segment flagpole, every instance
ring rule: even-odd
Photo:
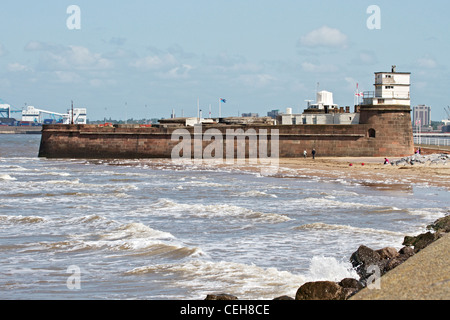
[[[221,107],[222,99],[219,99],[219,118],[221,118]]]

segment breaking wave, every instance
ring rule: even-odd
[[[177,215],[179,217],[186,215],[203,218],[225,218],[229,217],[245,219],[252,219],[260,222],[279,223],[291,220],[292,219],[285,215],[273,213],[264,213],[233,205],[223,204],[203,205],[205,204],[181,204],[168,199],[161,199],[153,206],[155,210],[163,210],[166,212]]]
[[[0,223],[4,223],[19,224],[33,224],[45,222],[45,218],[37,216],[11,216],[1,215],[0,218]]]
[[[318,223],[307,224],[299,226],[294,228],[294,230],[318,230],[329,231],[346,232],[354,234],[382,234],[394,236],[402,236],[405,234],[386,230],[375,229],[371,228],[363,228],[350,226],[346,225],[342,225],[328,224],[320,222],[316,222]]]
[[[9,176],[11,175],[5,174],[1,174],[0,176],[0,180],[9,181],[13,181],[17,180],[16,178]]]
[[[126,275],[143,275],[148,274],[175,275],[176,280],[172,285],[191,289],[194,293],[193,299],[204,299],[208,293],[222,292],[225,287],[228,293],[235,295],[242,299],[273,299],[274,297],[287,294],[293,296],[300,285],[305,282],[305,277],[301,275],[296,275],[287,271],[281,271],[275,268],[262,268],[252,264],[251,265],[239,263],[222,261],[216,262],[201,260],[192,260],[182,263],[153,265],[136,268],[126,272]]]

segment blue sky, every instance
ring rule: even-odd
[[[0,99],[18,108],[30,105],[57,112],[66,112],[72,99],[76,107],[87,107],[89,120],[108,118],[120,119],[130,118],[169,117],[173,108],[177,115],[196,116],[198,97],[205,116],[211,104],[213,117],[218,115],[219,98],[227,98],[227,104],[222,106],[222,116],[233,116],[243,112],[253,112],[262,115],[273,109],[293,108],[294,112],[302,112],[308,99],[314,99],[318,82],[320,89],[333,92],[335,103],[344,106],[353,105],[356,82],[362,90],[373,90],[374,72],[387,71],[395,64],[398,71],[412,72],[412,105],[425,104],[432,106],[432,120],[447,118],[443,108],[450,104],[448,93],[450,86],[448,55],[450,51],[449,1],[372,1],[350,0],[343,1],[255,0],[176,0],[154,1],[145,0],[113,1],[56,0],[36,1],[3,1],[0,5]],[[66,26],[67,8],[76,4],[81,10],[81,30],[71,30]],[[381,11],[381,30],[372,30],[367,27],[369,5],[377,5]]]

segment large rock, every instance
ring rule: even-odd
[[[394,257],[387,262],[385,267],[384,272],[387,272],[393,269],[401,264],[415,254],[414,249],[413,249],[409,247],[404,247],[399,251],[397,256]]]
[[[387,259],[392,259],[398,256],[399,254],[395,248],[391,247],[387,247],[383,248],[375,251],[380,254],[380,257],[382,260]]]
[[[434,223],[426,227],[430,230],[433,230],[437,232],[446,232],[446,233],[450,232],[450,215],[449,215],[435,221]]]
[[[273,299],[274,300],[294,300],[292,297],[285,295],[281,296],[280,296]]]
[[[365,282],[372,274],[372,272],[367,272],[368,268],[373,266],[377,266],[381,272],[383,271],[387,262],[387,259],[383,259],[380,253],[366,246],[362,245],[358,249],[357,251],[353,253],[350,259],[353,267],[360,277],[360,281]],[[384,250],[382,255],[385,255]]]
[[[359,281],[355,279],[351,278],[344,278],[346,279],[342,279],[338,284],[342,287],[346,289],[351,289],[360,290],[364,287],[362,283]]]
[[[424,233],[417,236],[406,236],[404,239],[403,245],[408,246],[414,247],[414,251],[417,253],[419,251],[423,249],[438,239],[441,235],[441,233],[437,233],[427,232],[428,233]]]
[[[208,294],[205,300],[227,300],[225,301],[232,300],[237,300],[239,299],[235,296],[228,294]]]
[[[296,295],[295,300],[345,300],[348,295],[347,291],[336,282],[326,281],[319,281],[315,282],[310,282],[306,283],[300,287],[297,291]]]

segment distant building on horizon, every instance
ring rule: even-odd
[[[259,114],[257,113],[242,113],[242,117],[259,117]]]
[[[273,110],[267,113],[267,116],[272,118],[275,119],[276,119],[280,112],[280,110],[276,109],[278,110]]]
[[[413,108],[413,126],[418,127],[424,127],[431,126],[431,107],[429,106],[423,105],[419,105],[414,107]]]

